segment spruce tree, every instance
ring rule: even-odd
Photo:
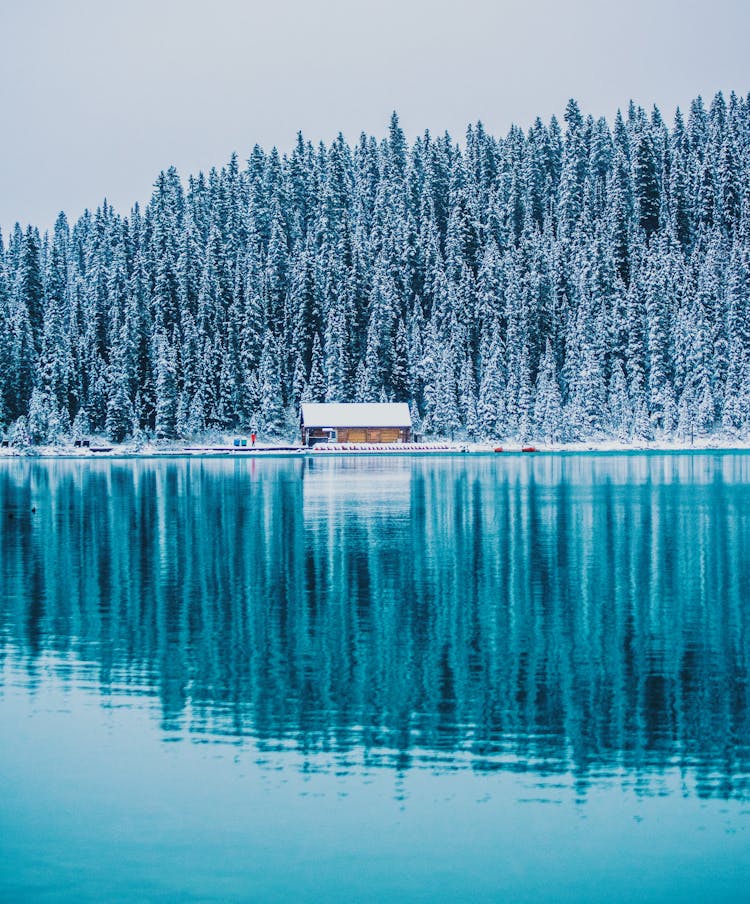
[[[176,434],[177,408],[178,399],[176,365],[174,350],[166,336],[163,332],[157,336],[155,356],[156,362],[156,408],[155,431],[157,438],[173,438]]]
[[[634,183],[638,207],[638,224],[644,231],[648,240],[659,229],[660,198],[660,189],[657,166],[652,139],[647,130],[641,136],[637,146],[634,167]]]
[[[562,401],[557,375],[555,358],[550,340],[547,340],[545,351],[539,367],[535,396],[534,419],[535,428],[539,435],[548,442],[555,443],[563,439],[565,435]]]
[[[310,373],[308,383],[308,390],[307,397],[309,401],[318,402],[324,401],[326,397],[326,380],[323,368],[323,357],[319,335],[316,333],[313,340],[312,359]]]

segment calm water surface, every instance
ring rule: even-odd
[[[0,461],[0,900],[305,901],[748,901],[750,868],[750,454],[700,454],[513,457]]]

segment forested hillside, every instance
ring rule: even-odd
[[[341,135],[327,147],[299,139],[288,155],[255,147],[245,163],[235,154],[224,168],[182,180],[173,168],[159,175],[149,204],[125,216],[106,204],[71,225],[62,213],[50,235],[18,226],[0,247],[0,424],[14,443],[41,442],[91,431],[105,431],[115,441],[135,433],[177,438],[256,425],[264,435],[291,432],[299,401],[407,400],[425,434],[551,440],[750,433],[750,98],[716,96],[708,110],[699,98],[671,124],[633,105],[612,123],[586,116],[570,100],[561,126],[554,118],[494,139],[477,123],[461,141],[427,134],[408,144],[394,113],[386,139],[363,135],[352,147]]]

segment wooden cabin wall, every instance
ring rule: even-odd
[[[382,443],[407,442],[411,441],[411,432],[410,428],[386,427],[379,428],[347,427],[337,428],[337,443]],[[323,441],[328,438],[328,434],[319,428],[309,428],[309,437],[316,441]],[[307,428],[303,428],[302,438],[305,443]]]

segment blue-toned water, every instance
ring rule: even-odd
[[[0,900],[6,901],[683,901],[747,901],[750,881],[750,454],[676,454],[287,459],[0,460]]]

